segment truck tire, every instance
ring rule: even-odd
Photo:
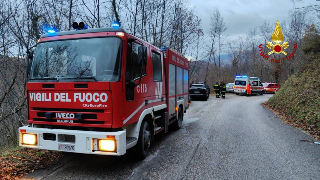
[[[151,141],[151,130],[149,124],[146,120],[144,120],[141,125],[139,135],[138,142],[136,147],[137,155],[138,153],[138,158],[142,160],[143,159],[147,156],[149,147],[150,147]]]
[[[179,130],[182,126],[183,116],[183,112],[181,108],[179,107],[177,120],[175,121],[173,125],[175,130]]]

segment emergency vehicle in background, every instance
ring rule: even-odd
[[[63,32],[52,32],[44,35],[40,38],[35,51],[31,68],[30,78],[27,84],[28,112],[28,126],[20,127],[19,145],[24,147],[89,154],[112,155],[124,155],[127,149],[135,147],[140,157],[143,158],[147,155],[150,145],[154,139],[154,135],[162,131],[167,132],[170,124],[176,129],[180,129],[182,124],[184,114],[188,107],[188,76],[189,62],[180,54],[171,49],[162,50],[126,32],[121,28],[100,28]]]
[[[259,77],[249,77],[245,75],[241,76],[236,76],[234,84],[234,93],[236,93],[236,95],[241,94],[247,94],[247,84],[251,85],[250,86],[251,92],[251,94],[258,94],[263,95],[263,91],[264,89]]]

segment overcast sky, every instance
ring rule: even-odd
[[[273,22],[275,28],[276,21],[284,22],[288,17],[288,13],[295,8],[316,4],[320,5],[320,1],[312,0],[302,0],[293,2],[292,0],[189,0],[190,5],[195,7],[195,9],[198,15],[202,20],[202,25],[205,32],[209,32],[210,22],[210,18],[215,8],[219,9],[224,19],[227,28],[226,32],[230,37],[230,38],[245,34],[249,32],[250,28],[256,27],[261,25],[265,19],[269,20],[272,25]]]

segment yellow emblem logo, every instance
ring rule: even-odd
[[[287,55],[287,53],[283,51],[285,49],[289,47],[288,42],[283,42],[283,44],[280,43],[284,40],[284,36],[283,36],[281,27],[279,21],[277,21],[274,32],[273,33],[271,37],[271,40],[276,44],[274,44],[271,42],[267,42],[267,43],[266,47],[272,50],[267,54],[269,55],[273,53],[279,54],[282,53],[285,55]]]

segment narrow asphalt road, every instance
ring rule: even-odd
[[[63,159],[56,165],[48,169],[38,170],[26,176],[25,179],[131,179],[207,179],[320,179],[320,146],[299,140],[314,140],[312,137],[300,130],[284,123],[271,112],[260,105],[273,95],[254,96],[250,97],[227,94],[226,99],[217,99],[212,95],[208,101],[193,101],[190,108],[185,115],[182,129],[178,131],[171,131],[167,134],[158,134],[149,155],[145,160],[139,161],[134,158],[134,152],[129,150],[126,155],[119,157],[102,156],[66,153]]]

